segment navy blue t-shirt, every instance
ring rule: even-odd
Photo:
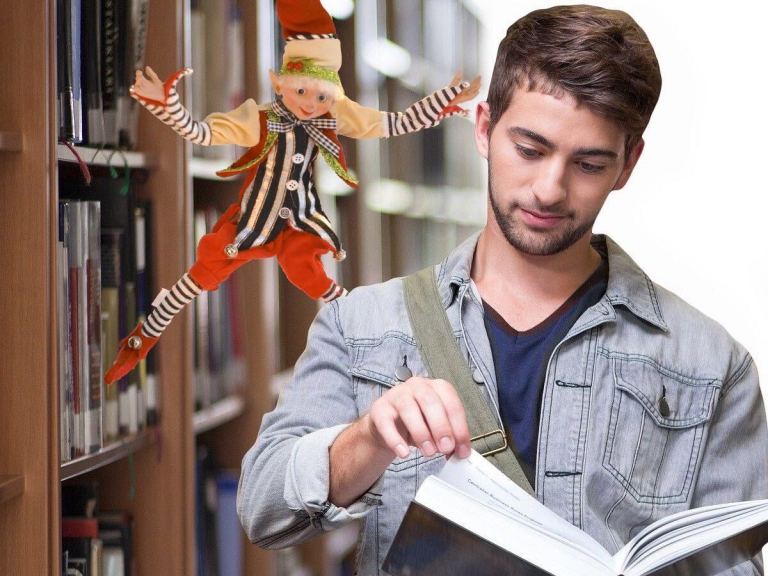
[[[554,349],[585,310],[597,303],[605,293],[608,276],[607,260],[603,262],[587,281],[558,309],[538,325],[526,331],[518,331],[509,325],[498,312],[484,302],[486,328],[492,351],[498,388],[500,413],[513,449],[530,482],[534,483],[541,396],[548,362]]]

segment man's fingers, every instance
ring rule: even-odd
[[[438,451],[445,453],[453,451],[455,444],[454,436],[451,424],[447,415],[445,406],[440,395],[436,392],[431,383],[421,387],[414,391],[414,395],[433,440]],[[424,454],[430,456],[433,454]]]
[[[436,441],[431,432],[430,427],[426,421],[420,405],[413,394],[410,390],[404,390],[393,403],[402,424],[406,429],[415,446],[418,447],[425,456],[431,456],[438,450],[436,446]]]
[[[465,409],[461,400],[452,384],[444,380],[438,379],[433,381],[432,385],[435,392],[439,397],[450,425],[457,455],[463,458],[469,456],[471,449],[471,439],[468,427]]]
[[[397,414],[390,404],[385,404],[373,405],[368,415],[370,421],[374,432],[378,435],[387,447],[395,453],[398,457],[403,458],[407,457],[410,452],[406,441],[400,433],[396,425]]]

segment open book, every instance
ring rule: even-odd
[[[515,484],[474,450],[468,459],[452,458],[439,473],[425,480],[408,510],[383,566],[386,572],[394,576],[473,574],[477,575],[638,576],[655,573],[708,575],[718,573],[752,557],[768,539],[768,500],[741,502],[697,508],[665,517],[648,526],[613,556],[594,539],[547,508]]]

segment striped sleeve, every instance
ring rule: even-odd
[[[387,136],[397,136],[415,132],[438,125],[443,118],[458,114],[464,114],[463,110],[457,109],[449,112],[445,110],[454,98],[469,86],[469,82],[463,82],[458,85],[445,87],[436,91],[410,106],[403,112],[384,112],[387,131]]]
[[[197,144],[206,146],[211,145],[211,130],[207,122],[194,120],[188,110],[181,104],[179,95],[174,87],[169,90],[164,106],[144,101],[140,98],[136,99],[155,116],[185,139]]]

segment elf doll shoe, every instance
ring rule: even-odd
[[[130,372],[137,365],[140,360],[144,359],[160,338],[150,337],[142,334],[142,322],[141,321],[127,337],[121,341],[117,356],[112,365],[105,375],[105,383],[110,384],[118,380]]]

